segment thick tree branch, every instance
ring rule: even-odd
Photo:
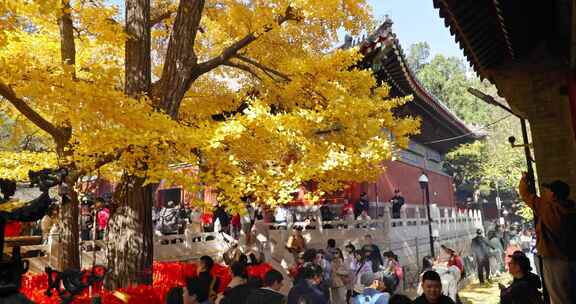
[[[260,69],[265,72],[267,72],[277,76],[281,78],[285,81],[291,81],[291,78],[287,75],[269,67],[248,57],[239,54],[235,56],[235,57]]]
[[[197,69],[194,70],[194,74],[195,73],[199,76],[212,70],[221,65],[237,54],[240,50],[246,47],[258,39],[259,36],[274,29],[274,26],[269,25],[264,28],[262,33],[258,34],[254,32],[248,34],[244,37],[223,50],[220,55],[199,64]],[[288,7],[286,11],[285,15],[278,17],[276,22],[280,26],[284,23],[291,20],[298,21],[302,19],[295,11],[292,7]]]
[[[125,68],[126,74],[125,89],[125,93],[131,97],[138,98],[144,94],[149,94],[151,85],[151,59],[150,50],[151,46],[150,21],[150,0],[127,0],[125,11],[126,25],[125,30],[128,36],[125,42]]]
[[[169,114],[172,118],[176,118],[183,96],[195,79],[192,72],[197,67],[197,57],[194,51],[194,45],[201,18],[204,8],[205,0],[181,0],[178,9],[168,46],[161,79],[154,87],[153,95],[157,98],[158,102],[157,107]]]
[[[69,70],[72,79],[76,79],[75,67],[76,59],[76,53],[74,35],[74,27],[71,12],[70,0],[62,0],[62,14],[59,19],[59,23],[61,46],[60,50],[61,52],[61,59],[65,70]],[[62,155],[69,152],[64,148],[68,144],[72,134],[72,129],[68,120],[64,126],[58,128],[61,134],[60,136],[54,138],[56,142],[56,149],[58,154]],[[77,259],[73,261],[76,263]]]
[[[251,43],[257,39],[257,37],[254,33],[250,33],[243,38],[224,49],[221,54],[198,65],[198,68],[194,70],[194,73],[197,73],[201,75],[210,71],[221,65],[228,60],[234,56],[238,51],[247,46]]]
[[[62,10],[62,15],[60,16],[59,23],[61,42],[61,57],[62,61],[65,65],[74,66],[75,64],[75,55],[74,28],[72,18],[70,12],[71,8],[70,5],[70,1],[62,0],[63,9]]]
[[[39,128],[51,135],[56,142],[61,141],[65,139],[66,135],[63,131],[44,118],[28,105],[25,101],[18,97],[14,91],[9,86],[2,82],[0,82],[0,95],[10,102],[18,111]]]
[[[186,92],[197,78],[230,60],[240,50],[244,48],[257,39],[261,35],[272,30],[276,26],[270,25],[265,27],[262,31],[250,33],[243,38],[224,49],[220,55],[199,64],[194,50],[194,44],[196,35],[199,30],[199,25],[206,0],[181,0],[179,6],[169,43],[162,76],[159,82],[153,86],[153,96],[157,101],[156,107],[167,113],[173,118],[177,117],[181,102]],[[301,21],[301,17],[292,7],[288,7],[284,16],[277,17],[276,24],[281,25],[290,20]]]

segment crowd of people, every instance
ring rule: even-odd
[[[85,241],[96,239],[100,240],[104,238],[110,215],[110,210],[109,208],[110,200],[102,197],[97,197],[94,199],[90,197],[82,197],[80,205],[80,240]],[[10,226],[7,232],[6,236],[42,236],[43,242],[46,243],[51,235],[57,233],[59,221],[59,204],[52,204],[42,219],[36,222],[25,223],[23,222],[10,222]]]
[[[482,229],[478,229],[471,243],[471,252],[477,266],[477,275],[481,284],[489,282],[491,276],[501,274],[507,272],[507,263],[510,259],[510,256],[516,251],[522,251],[529,259],[534,266],[537,257],[536,236],[530,226],[526,227],[514,226],[506,227],[496,224],[493,229],[488,231],[485,237]]]
[[[172,201],[169,201],[161,207],[154,208],[152,217],[154,228],[157,234],[162,235],[184,234],[186,230],[192,234],[199,234],[203,232],[222,232],[231,235],[234,239],[239,239],[242,233],[246,236],[248,243],[251,235],[250,231],[254,225],[255,221],[263,218],[263,211],[261,207],[253,206],[247,198],[245,201],[246,212],[242,214],[238,212],[232,214],[225,209],[222,205],[218,204],[213,212],[206,212],[200,208],[177,204]]]
[[[237,212],[231,213],[218,203],[212,212],[208,212],[200,208],[183,205],[170,201],[153,209],[153,223],[156,234],[163,235],[183,234],[186,229],[193,234],[205,232],[223,232],[238,240],[244,234],[249,242],[255,221],[262,220],[276,224],[276,229],[288,229],[288,225],[297,221],[307,223],[306,227],[310,228],[319,223],[337,220],[367,220],[383,216],[383,211],[379,213],[376,209],[370,206],[366,193],[362,192],[358,200],[349,203],[341,207],[323,201],[321,206],[314,211],[296,212],[285,206],[277,206],[272,210],[265,210],[262,206],[252,203],[248,197],[242,198],[247,212],[241,213]],[[398,188],[390,200],[391,214],[392,218],[400,218],[400,211],[405,202]],[[330,224],[324,224],[325,228],[329,228]]]
[[[262,280],[248,277],[247,266],[262,263],[263,257],[252,254],[248,257],[240,252],[226,257],[234,277],[221,294],[220,282],[210,272],[215,262],[207,255],[200,259],[199,276],[189,279],[185,287],[175,288],[167,295],[167,303],[218,303],[286,303],[291,304],[314,303],[453,303],[457,301],[458,283],[466,274],[464,264],[457,251],[446,246],[440,246],[448,258],[445,264],[434,257],[424,257],[417,298],[413,302],[402,294],[404,270],[397,257],[392,251],[381,252],[379,247],[373,243],[371,235],[366,235],[360,249],[349,243],[341,250],[333,239],[327,240],[327,247],[320,249],[308,248],[300,228],[293,231],[285,246],[293,255],[296,262],[289,272],[292,286],[286,297],[280,292],[287,278],[276,270],[270,270]],[[471,249],[476,265],[480,283],[489,282],[492,275],[506,271],[514,278],[509,286],[500,285],[500,299],[503,304],[521,303],[534,304],[545,303],[543,292],[547,291],[552,304],[575,303],[576,249],[571,233],[576,230],[576,208],[569,198],[570,187],[561,180],[542,185],[540,197],[529,191],[525,177],[520,184],[520,196],[534,212],[537,219],[534,229],[518,229],[496,226],[484,236],[482,230],[477,230],[477,236],[471,241]],[[154,210],[153,220],[155,230],[162,235],[180,234],[187,228],[193,231],[223,231],[238,238],[241,231],[248,235],[255,221],[263,218],[263,211],[246,202],[247,213],[229,214],[221,205],[209,217],[199,209],[183,207],[172,202]],[[103,239],[110,215],[109,200],[98,197],[82,199],[80,207],[81,240]],[[41,220],[28,226],[18,227],[19,235],[41,235],[46,240],[59,221],[56,203]],[[343,216],[358,219],[370,218],[371,209],[366,195],[362,194],[359,200],[343,209]],[[392,217],[399,217],[404,200],[397,190],[392,200]],[[274,212],[275,222],[282,223],[289,221],[291,213],[281,207]],[[328,221],[336,217],[327,205],[320,207],[320,219]],[[4,199],[10,195],[3,188]]]
[[[223,232],[238,240],[244,234],[249,243],[252,236],[251,232],[256,221],[263,220],[276,224],[276,229],[282,229],[287,230],[289,224],[298,221],[307,223],[307,228],[311,228],[321,222],[327,222],[340,219],[347,220],[367,220],[378,216],[374,208],[370,207],[366,193],[362,193],[359,199],[342,207],[340,211],[336,212],[330,204],[325,201],[316,211],[308,212],[295,212],[284,206],[277,206],[272,210],[266,210],[261,206],[251,203],[249,198],[244,199],[246,210],[243,214],[237,212],[231,213],[218,203],[212,212],[207,212],[200,208],[179,204],[169,201],[161,206],[153,209],[153,223],[156,234],[163,235],[183,234],[186,229],[193,234],[205,232]],[[401,208],[404,204],[404,199],[397,189],[394,196],[390,201],[393,218],[399,218]]]
[[[373,243],[372,236],[368,234],[364,238],[364,245],[357,249],[353,244],[347,244],[343,250],[337,247],[334,239],[327,240],[327,246],[323,249],[307,248],[298,228],[288,240],[287,247],[295,257],[296,262],[289,270],[290,277],[294,280],[295,287],[306,281],[306,271],[301,271],[308,266],[313,265],[322,271],[322,279],[317,285],[329,303],[340,304],[348,303],[363,294],[365,290],[374,284],[378,284],[377,290],[381,293],[386,293],[386,298],[401,288],[400,284],[403,278],[403,269],[398,260],[397,256],[390,250],[382,254],[379,247]],[[372,298],[376,296],[364,294],[364,298],[368,297]],[[305,286],[300,286],[303,291]],[[298,288],[294,292],[299,293]],[[373,277],[372,281],[366,284]]]
[[[329,239],[325,248],[309,248],[302,234],[302,226],[295,225],[285,247],[293,256],[295,263],[289,270],[289,278],[285,278],[276,270],[270,271],[261,282],[247,277],[246,266],[263,262],[262,256],[252,255],[248,258],[239,251],[224,258],[235,277],[222,294],[215,293],[219,282],[209,274],[214,263],[210,257],[201,257],[200,276],[190,281],[188,286],[172,290],[167,298],[170,303],[286,303],[290,304],[313,303],[411,303],[409,298],[402,296],[404,269],[393,251],[382,252],[369,235],[365,235],[363,244],[359,248],[349,243],[339,249],[334,239]],[[569,198],[570,188],[566,183],[559,181],[543,185],[540,197],[529,191],[524,177],[520,185],[520,196],[534,212],[537,220],[533,228],[508,227],[496,225],[484,235],[481,228],[471,242],[471,252],[480,284],[489,283],[493,276],[507,271],[514,279],[509,286],[501,286],[501,304],[520,303],[537,304],[544,303],[545,293],[549,293],[551,304],[576,303],[576,249],[570,233],[576,230],[576,208]],[[277,207],[274,212],[267,212],[246,200],[246,212],[232,214],[219,204],[211,214],[197,208],[190,208],[170,201],[153,211],[154,230],[161,235],[182,234],[186,231],[197,233],[216,231],[227,233],[237,239],[244,233],[248,244],[254,224],[268,215],[274,222],[287,225],[296,216],[285,207]],[[417,293],[419,297],[412,303],[457,303],[458,283],[469,271],[457,250],[441,245],[446,260],[428,256],[423,259]],[[80,207],[80,236],[82,240],[104,239],[110,214],[109,200],[99,197],[93,199],[82,199]],[[58,208],[56,203],[41,221],[19,229],[18,235],[41,235],[46,241],[58,222]],[[373,212],[364,193],[358,201],[343,208],[341,217],[358,220],[368,219]],[[391,200],[392,217],[399,217],[404,200],[398,190]],[[327,204],[318,209],[319,214],[313,216],[322,221],[339,219]],[[286,297],[279,293],[286,279],[292,280],[292,287]]]
[[[276,304],[345,304],[432,303],[447,304],[454,303],[452,299],[443,295],[440,275],[433,270],[426,270],[421,277],[422,294],[414,301],[402,294],[403,270],[396,255],[390,250],[380,254],[380,248],[373,243],[371,235],[366,235],[362,246],[357,249],[353,244],[347,244],[342,251],[333,239],[328,240],[326,248],[316,249],[303,247],[297,254],[298,258],[295,264],[289,271],[289,278],[292,286],[286,296],[281,292],[287,279],[278,270],[271,270],[266,273],[263,280],[247,276],[247,266],[262,263],[262,257],[258,258],[253,255],[249,257],[240,252],[237,247],[232,247],[224,261],[229,262],[233,277],[222,293],[218,294],[220,281],[209,273],[215,263],[208,255],[200,258],[198,277],[188,280],[186,286],[172,289],[166,297],[167,304],[191,303],[212,304]]]
[[[505,304],[521,303],[534,304],[548,303],[555,304],[576,303],[576,244],[572,235],[576,229],[576,203],[570,199],[570,186],[564,182],[557,180],[550,183],[542,183],[541,192],[539,196],[531,190],[525,173],[520,182],[519,189],[520,197],[534,213],[535,221],[534,231],[530,228],[520,229],[504,229],[497,225],[494,230],[489,231],[487,240],[482,234],[482,230],[477,230],[477,236],[472,240],[471,249],[478,268],[478,277],[481,283],[491,280],[489,275],[507,270],[514,280],[508,287],[500,284],[500,303]]]
[[[306,248],[306,243],[297,247],[291,247],[296,257],[296,262],[289,270],[289,278],[285,278],[280,272],[273,270],[266,273],[263,280],[247,276],[246,266],[263,263],[263,256],[257,257],[253,254],[248,257],[239,250],[238,246],[232,246],[223,259],[230,265],[233,278],[221,294],[217,294],[219,281],[209,273],[215,262],[209,257],[205,256],[200,259],[200,272],[198,277],[187,282],[187,286],[171,290],[167,298],[167,303],[187,303],[220,304],[234,303],[243,304],[277,303],[288,304],[345,304],[432,303],[449,304],[455,302],[444,294],[440,275],[432,269],[426,269],[421,276],[422,293],[415,301],[402,294],[403,286],[403,268],[394,252],[390,251],[381,252],[380,248],[372,241],[372,236],[368,234],[359,248],[350,243],[345,245],[343,250],[338,247],[334,239],[329,239],[324,249]],[[291,279],[291,287],[286,296],[281,292],[287,279]],[[301,235],[297,229],[294,235]],[[292,240],[292,244],[299,242]]]
[[[232,275],[232,279],[228,284],[223,292],[218,293],[220,283],[217,277],[212,275],[211,271],[214,266],[214,262],[212,258],[208,256],[201,256],[199,263],[198,276],[193,278],[187,278],[185,287],[176,287],[169,291],[166,298],[166,303],[171,304],[230,304],[234,303],[269,304],[280,304],[285,303],[285,297],[280,291],[283,285],[284,277],[279,271],[272,269],[265,274],[263,279],[248,276],[247,267],[256,261],[249,261],[245,255],[241,257],[230,265]]]

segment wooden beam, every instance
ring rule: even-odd
[[[21,236],[17,237],[6,237],[4,242],[5,248],[19,246],[27,246],[38,245],[42,244],[42,237],[40,236]]]

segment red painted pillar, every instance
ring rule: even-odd
[[[360,193],[362,192],[362,188],[360,183],[354,182],[353,181],[350,185],[350,194],[348,198],[349,200],[349,202],[353,203],[357,201],[360,197]]]

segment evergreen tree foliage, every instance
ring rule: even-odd
[[[438,54],[430,58],[430,49],[426,41],[412,45],[408,52],[408,61],[416,76],[426,89],[435,96],[468,125],[473,129],[485,134],[485,139],[469,144],[463,145],[448,153],[444,164],[445,168],[454,178],[454,182],[459,201],[476,203],[485,201],[494,202],[497,192],[504,202],[505,208],[513,209],[511,205],[517,205],[516,209],[522,209],[518,207],[516,190],[521,173],[526,170],[525,158],[522,149],[512,148],[507,140],[510,135],[521,139],[520,123],[518,119],[501,109],[486,103],[467,92],[468,87],[472,87],[493,96],[497,96],[497,89],[487,81],[481,81],[462,59]],[[523,210],[522,214],[528,214]]]

